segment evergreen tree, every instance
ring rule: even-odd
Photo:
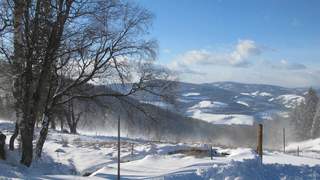
[[[308,92],[305,97],[305,106],[303,114],[304,122],[303,126],[302,126],[304,134],[304,137],[302,138],[306,138],[306,139],[311,137],[311,131],[313,124],[314,118],[317,110],[317,106],[319,101],[319,99],[316,92],[313,88],[309,88]]]
[[[290,117],[295,127],[296,133],[297,136],[302,140],[310,138],[315,136],[318,132],[317,133],[318,128],[320,125],[320,110],[318,106],[319,98],[317,95],[316,91],[312,88],[310,88],[305,96],[305,101],[297,105],[290,114]],[[319,112],[317,113],[317,109],[319,109]],[[315,117],[316,115],[318,113],[317,117]]]
[[[295,128],[295,131],[297,138],[302,138],[304,135],[305,134],[302,127],[304,126],[304,119],[303,114],[305,107],[305,103],[299,103],[301,104],[296,104],[295,108],[293,109],[289,115],[292,123]]]
[[[320,103],[318,103],[317,110],[315,115],[313,121],[311,132],[311,136],[312,138],[316,138],[320,136]]]

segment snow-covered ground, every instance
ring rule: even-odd
[[[237,101],[237,103],[245,106],[250,107],[250,106],[247,102],[241,101]]]
[[[201,93],[193,92],[189,92],[191,93],[186,93],[182,95],[186,97],[191,96],[199,96],[200,94]]]
[[[205,101],[201,101],[197,104],[189,108],[191,110],[206,108],[219,108],[225,107],[229,106],[225,103],[220,102],[216,101],[212,101],[204,100]]]
[[[190,109],[189,112],[192,113],[191,117],[198,119],[200,119],[206,121],[210,123],[216,124],[220,124],[233,125],[231,124],[240,125],[253,125],[254,123],[254,119],[253,117],[248,115],[234,114],[229,115],[223,114],[216,114],[203,112],[201,109]]]
[[[234,149],[228,148],[214,147],[216,156],[211,160],[207,153],[197,154],[197,150],[205,150],[209,147],[199,144],[190,144],[160,143],[124,138],[122,138],[121,163],[121,175],[122,179],[170,179],[174,180],[203,179],[250,179],[320,179],[320,159],[308,156],[310,153],[314,154],[320,154],[320,139],[288,145],[287,149],[291,151],[287,154],[275,151],[264,151],[263,165],[253,150],[246,148],[240,148]],[[20,179],[115,179],[117,171],[117,159],[116,138],[105,136],[73,135],[67,134],[63,134],[57,131],[51,131],[44,148],[44,154],[42,158],[34,161],[32,167],[26,168],[19,164],[19,151],[7,152],[8,158],[6,161],[0,161],[0,179],[11,179],[15,178]],[[0,130],[9,137],[14,124],[4,121],[0,121]],[[300,157],[293,152],[297,145],[300,145],[302,152]],[[222,157],[222,153],[230,155]],[[133,154],[131,154],[132,149],[133,144]]]
[[[252,116],[237,114],[228,115],[224,114],[216,114],[207,112],[206,110],[212,108],[224,108],[228,106],[228,104],[216,101],[203,100],[188,109],[189,116],[196,119],[200,119],[214,124],[220,124],[233,125],[231,124],[253,125],[254,121],[254,119]],[[237,103],[242,103],[244,105],[245,102],[239,102]],[[248,104],[245,105],[249,106]]]
[[[239,93],[242,95],[254,97],[258,96],[267,97],[272,97],[273,95],[269,93],[265,92],[261,92],[257,91],[256,92],[248,93]]]
[[[289,95],[282,95],[276,98],[276,100],[278,100],[284,104],[286,108],[292,108],[296,106],[296,105],[301,103],[305,100],[304,97],[297,95],[291,94],[287,94]]]

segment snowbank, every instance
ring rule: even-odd
[[[241,180],[256,180],[275,179],[273,180],[282,179],[316,179],[320,178],[320,167],[318,166],[315,167],[303,166],[284,165],[278,164],[261,164],[260,158],[256,157],[256,158],[248,160],[241,162],[237,161],[233,161],[230,163],[222,166],[216,165],[210,168],[206,169],[197,169],[197,175],[204,179],[210,179]]]

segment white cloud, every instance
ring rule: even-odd
[[[239,82],[248,83],[269,84],[282,86],[287,87],[308,87],[310,86],[319,87],[320,81],[320,71],[316,69],[312,69],[308,68],[303,70],[296,71],[280,69],[274,69],[269,66],[266,66],[262,64],[255,64],[247,68],[234,68],[226,66],[221,67],[217,66],[205,67],[199,71],[207,73],[204,75],[198,76],[194,76],[189,74],[185,74],[181,76],[181,80],[192,83],[207,83],[221,81],[232,81]]]
[[[303,64],[299,63],[297,63],[289,62],[288,60],[284,59],[281,60],[275,63],[273,62],[268,61],[264,61],[264,64],[269,65],[272,69],[285,70],[303,70],[308,68]]]
[[[290,87],[309,86],[314,86],[320,84],[320,72],[314,67],[307,66],[302,63],[293,62],[289,59],[283,59],[276,61],[262,60],[266,57],[259,56],[265,52],[276,52],[277,54],[280,52],[267,47],[258,45],[254,40],[240,40],[228,51],[213,51],[208,49],[192,50],[186,52],[176,57],[171,63],[167,64],[167,67],[180,73],[180,77],[182,81],[194,83],[206,83],[218,81],[235,81],[247,83],[256,83],[271,84]],[[237,68],[239,67],[247,67],[245,68]]]
[[[168,68],[177,72],[177,73],[184,74],[202,75],[204,75],[207,73],[191,69],[188,65],[174,61],[174,62],[166,66],[168,67]]]
[[[231,53],[230,64],[233,65],[237,65],[246,64],[249,57],[256,55],[260,55],[261,53],[261,49],[257,46],[255,42],[251,40],[239,40],[235,51]]]
[[[213,52],[205,49],[199,50],[192,50],[188,51],[183,54],[178,56],[169,66],[171,67],[178,68],[182,66],[191,66],[196,65],[200,66],[215,65],[220,65],[238,67],[242,67],[248,65],[250,62],[250,58],[261,54],[262,50],[261,48],[257,46],[255,42],[251,40],[239,40],[231,52]]]

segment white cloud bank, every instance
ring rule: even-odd
[[[204,49],[200,50],[191,50],[183,54],[178,56],[169,66],[170,67],[177,70],[195,65],[205,66],[208,65],[218,65],[238,67],[242,67],[247,66],[250,62],[250,58],[261,54],[262,50],[254,41],[250,40],[239,40],[235,47],[233,51],[226,53],[215,53]]]
[[[315,86],[320,86],[320,70],[315,67],[308,67],[302,63],[297,63],[286,59],[274,60],[271,61],[263,59],[269,59],[265,52],[272,49],[263,46],[259,46],[255,41],[246,39],[248,40],[240,40],[229,50],[222,52],[217,52],[207,49],[191,50],[177,56],[171,63],[167,64],[169,68],[178,72],[181,74],[180,80],[193,83],[201,83],[219,81],[237,81],[247,83],[258,83],[271,84],[290,87]],[[277,53],[281,53],[278,50]]]

